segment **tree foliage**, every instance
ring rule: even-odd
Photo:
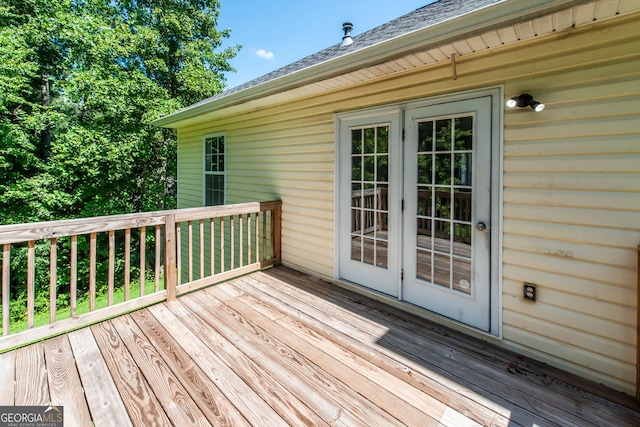
[[[219,1],[209,0],[2,0],[0,8],[0,223],[14,223],[152,210],[175,206],[176,147],[173,133],[150,125],[154,119],[221,91],[224,87],[224,72],[232,70],[228,62],[240,47],[222,49],[221,44],[230,32],[217,30]]]
[[[171,131],[154,127],[152,121],[175,110],[220,92],[225,86],[224,72],[233,70],[228,63],[240,46],[222,49],[221,43],[230,33],[216,29],[220,3],[216,0],[0,0],[0,224],[29,222],[175,208],[176,140]],[[12,244],[11,265],[12,319],[24,316],[25,279],[19,268],[26,260],[26,246]],[[37,266],[37,301],[45,305],[48,293],[47,265]],[[59,295],[67,295],[68,274],[59,274],[58,279]],[[62,261],[69,256],[68,242],[59,242],[58,259]],[[79,259],[86,259],[87,243],[79,246]],[[36,248],[39,253],[48,250],[46,244],[38,242]],[[81,292],[87,283],[78,283]]]

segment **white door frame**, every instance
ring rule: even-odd
[[[341,167],[346,159],[341,156],[340,128],[343,121],[349,119],[374,117],[383,114],[397,113],[400,121],[404,121],[403,112],[407,109],[433,105],[483,96],[492,96],[491,111],[492,128],[491,135],[492,142],[491,165],[491,222],[492,226],[491,241],[491,250],[490,327],[488,333],[492,336],[502,339],[502,288],[503,202],[503,141],[504,89],[502,85],[483,89],[455,93],[403,103],[345,113],[335,114],[335,128],[334,132],[335,140],[334,222],[335,226],[334,241],[334,278],[340,281],[340,224],[339,217],[342,176]],[[401,287],[402,283],[398,280],[398,295],[401,299]],[[437,313],[430,317],[440,318]]]

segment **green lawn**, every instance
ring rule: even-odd
[[[78,296],[76,312],[77,315],[88,313],[90,304],[89,295],[85,294],[86,295]],[[49,324],[49,311],[35,313],[34,320],[34,327],[42,326]],[[95,309],[97,310],[108,306],[108,294],[105,292],[100,294],[96,295],[95,304]],[[21,332],[27,329],[27,320],[12,323],[10,327],[10,332],[13,333]],[[124,301],[124,286],[114,289],[113,305]],[[70,308],[66,307],[58,310],[56,314],[56,320],[63,320],[70,317]],[[139,282],[132,282],[130,288],[130,300],[137,298],[139,294]],[[154,293],[154,280],[145,280],[145,296]],[[160,290],[164,289],[163,279],[161,276],[159,287]]]

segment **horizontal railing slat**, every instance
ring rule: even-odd
[[[128,214],[126,215],[115,215],[111,217],[86,218],[39,223],[11,225],[0,225],[0,244],[9,243],[16,243],[29,240],[37,240],[95,233],[107,232],[111,230],[120,230],[128,228],[138,228],[144,226],[164,225],[166,215],[158,216],[144,217],[143,214]],[[136,215],[133,219],[131,215]]]

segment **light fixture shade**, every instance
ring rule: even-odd
[[[535,112],[540,112],[544,110],[545,108],[545,104],[537,102],[536,103],[537,105],[531,107],[534,108]]]

